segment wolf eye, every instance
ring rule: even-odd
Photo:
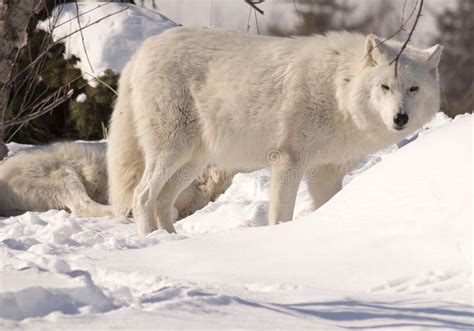
[[[418,86],[412,86],[414,87],[410,87],[409,91],[412,92],[416,92],[420,89],[419,88]]]
[[[384,91],[389,91],[390,90],[389,86],[388,86],[384,84],[382,84],[381,87]]]

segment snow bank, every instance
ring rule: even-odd
[[[213,328],[357,328],[394,327],[421,328],[470,328],[474,321],[472,271],[472,115],[465,115],[451,121],[441,115],[421,133],[369,158],[351,174],[344,189],[319,210],[310,213],[310,201],[306,186],[302,185],[298,194],[297,214],[299,218],[292,222],[276,226],[263,226],[267,215],[269,179],[267,170],[236,176],[230,189],[216,201],[195,214],[177,223],[178,234],[172,235],[159,230],[145,237],[138,236],[132,221],[107,218],[82,218],[60,211],[29,213],[16,217],[0,219],[1,265],[2,289],[0,293],[0,323],[6,328],[39,329],[76,327],[92,329],[103,328]]]
[[[193,237],[185,241],[166,242],[157,247],[125,252],[119,256],[102,252],[94,256],[112,263],[118,270],[125,271],[131,263],[141,270],[181,279],[238,284],[245,286],[254,283],[268,283],[312,286],[336,290],[406,292],[410,294],[437,292],[464,292],[467,296],[472,259],[472,189],[470,185],[472,174],[471,148],[470,144],[472,125],[470,116],[465,116],[431,134],[421,137],[392,154],[385,156],[381,162],[356,178],[321,209],[293,222],[273,227],[252,228],[245,231],[228,231],[213,235]],[[232,221],[232,214],[217,213],[211,206],[196,216],[200,218],[217,216],[220,222]],[[238,177],[234,185],[245,192],[244,180]],[[191,216],[178,224],[184,229],[194,220]],[[252,205],[241,199],[241,207],[251,211]],[[267,179],[267,175],[256,173],[247,176]],[[255,223],[260,223],[260,213],[253,212]],[[256,194],[246,194],[249,200]]]
[[[78,3],[80,24],[81,24],[87,56],[83,46],[81,33],[75,33],[65,39],[66,53],[78,56],[81,60],[78,65],[83,72],[94,73],[99,76],[107,69],[111,69],[117,72],[121,71],[123,67],[143,41],[149,37],[159,34],[168,28],[175,27],[176,23],[155,11],[142,8],[130,4],[122,3],[93,2],[91,3]],[[77,14],[75,3],[68,3],[55,8],[52,16],[49,20],[38,23],[38,28],[52,32],[54,40],[59,40],[78,30],[79,26],[76,18]],[[93,71],[88,63],[87,54],[91,62]],[[84,78],[91,79],[90,75]]]
[[[87,308],[87,312],[105,312],[115,308],[107,297],[91,283],[82,287],[74,288],[47,288],[35,286],[27,288],[14,292],[4,292],[0,293],[0,318],[15,320],[22,320],[28,318],[45,316],[53,312],[60,312],[64,314],[78,314],[84,306]],[[79,275],[83,277],[90,276],[85,273],[70,274],[73,278]]]

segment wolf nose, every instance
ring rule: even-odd
[[[393,121],[397,127],[401,127],[405,126],[408,122],[409,118],[407,114],[403,113],[398,113],[394,116]]]

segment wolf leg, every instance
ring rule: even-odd
[[[336,194],[342,187],[342,181],[345,174],[345,169],[342,169],[336,165],[326,164],[311,169],[306,173],[308,188],[313,200],[315,209],[319,208]]]
[[[205,190],[208,197],[210,201],[214,201],[223,193],[227,190],[232,183],[233,178],[237,171],[227,169],[227,170],[216,168],[217,167],[208,166],[206,171],[203,172],[201,176],[199,176],[198,180],[202,185]]]
[[[192,214],[196,211],[202,208],[207,205],[210,201],[209,197],[206,192],[202,184],[196,179],[189,184],[185,189],[183,189],[174,202],[174,206],[177,212],[177,220],[184,218]]]
[[[79,175],[74,171],[65,170],[69,173],[69,176],[65,177],[64,188],[57,191],[57,201],[75,214],[86,217],[97,217],[112,216],[114,215],[112,206],[101,204],[91,199]],[[65,194],[58,194],[62,192]]]
[[[175,147],[173,148],[159,151],[154,154],[152,150],[150,154],[145,153],[146,157],[144,174],[135,190],[133,198],[133,215],[139,231],[142,234],[147,234],[157,229],[163,229],[171,233],[175,232],[171,219],[166,215],[161,219],[156,220],[155,209],[156,211],[156,203],[159,195],[166,183],[175,172],[188,160],[183,158],[187,154]],[[171,211],[172,205],[165,207]]]
[[[190,162],[188,162],[175,172],[163,187],[158,197],[156,211],[157,221],[159,222],[158,226],[161,227],[161,224],[167,224],[172,222],[172,214],[175,202],[182,191],[188,187],[200,173],[203,170]]]
[[[273,225],[282,222],[290,221],[292,219],[293,215],[297,192],[302,175],[300,168],[288,154],[280,153],[277,161],[271,166],[271,191],[269,217],[269,224]]]
[[[76,201],[69,203],[66,207],[73,213],[81,216],[90,217],[97,217],[114,216],[112,206],[106,205],[101,204],[96,202],[91,199],[87,195],[85,196],[76,197],[77,199]]]
[[[129,81],[131,73],[131,65],[129,64],[123,70],[119,86],[119,92],[114,111],[112,114],[109,129],[107,148],[107,162],[109,202],[113,207],[114,213],[116,217],[127,217],[131,211],[134,191],[139,182],[144,170],[144,157],[140,148],[134,123],[133,114],[131,87]]]

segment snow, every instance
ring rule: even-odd
[[[65,39],[66,54],[78,56],[81,60],[77,65],[83,72],[99,76],[107,69],[111,69],[116,72],[120,72],[133,53],[146,38],[159,34],[168,28],[175,27],[176,23],[155,11],[124,3],[92,2],[90,3],[78,3],[80,24],[83,29],[82,34],[78,32]],[[72,2],[55,8],[51,19],[38,23],[38,28],[52,32],[55,41],[63,38],[80,29],[76,18],[77,14],[76,5]],[[92,67],[88,64],[87,56],[90,60]],[[92,76],[88,75],[84,77],[90,80]],[[85,48],[82,41],[82,35],[84,38]]]
[[[79,94],[76,98],[76,102],[81,103],[85,102],[87,99],[87,95],[84,93]]]
[[[344,189],[317,211],[311,211],[311,202],[305,183],[300,187],[295,221],[275,226],[265,226],[268,204],[269,174],[266,170],[236,176],[230,188],[215,202],[176,224],[177,235],[157,231],[145,237],[137,236],[133,221],[107,218],[84,218],[61,211],[31,212],[15,217],[0,219],[1,263],[0,324],[3,329],[60,329],[64,328],[91,329],[191,328],[212,329],[234,328],[273,329],[408,328],[470,329],[474,322],[472,264],[472,115],[463,115],[451,121],[440,113],[422,132],[398,144],[365,159],[363,163],[346,177]],[[9,144],[16,151],[22,146]]]
[[[32,145],[20,144],[18,143],[12,142],[8,144],[9,153],[8,156],[12,156],[13,155],[21,150],[34,146]]]

